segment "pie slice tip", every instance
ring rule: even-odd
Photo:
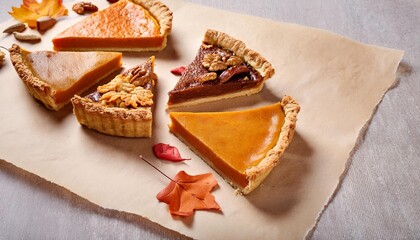
[[[286,95],[281,102],[259,108],[232,112],[203,112],[199,113],[185,112],[170,112],[171,122],[169,126],[170,131],[189,147],[230,184],[241,194],[248,194],[260,185],[278,163],[285,150],[292,140],[295,130],[297,118],[300,107],[294,99]]]
[[[154,55],[144,63],[132,68],[117,76],[108,83],[98,87],[96,91],[84,97],[76,95],[71,99],[73,106],[73,111],[78,121],[81,125],[93,130],[109,135],[125,137],[152,137],[152,127],[153,119],[152,115],[153,97],[153,89],[158,77],[154,72]]]
[[[265,81],[272,77],[275,71],[271,64],[257,52],[248,48],[245,43],[222,32],[209,29],[204,33],[204,38],[195,58],[191,64],[187,66],[181,77],[173,89],[168,93],[169,97],[167,107],[172,108],[192,105],[224,99],[255,94],[261,91]]]
[[[82,52],[84,53],[75,52],[36,51],[32,52],[21,48],[18,44],[13,44],[9,50],[11,61],[17,73],[25,85],[29,93],[36,99],[42,103],[49,109],[57,111],[64,107],[68,103],[74,94],[80,94],[122,66],[122,54],[115,52]]]

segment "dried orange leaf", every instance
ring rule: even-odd
[[[8,13],[16,19],[23,23],[27,23],[29,27],[33,28],[37,28],[37,19],[42,18],[40,17],[48,16],[52,18],[57,18],[62,16],[66,16],[68,14],[68,10],[64,6],[62,3],[62,0],[42,0],[41,4],[34,0],[23,0],[23,4],[19,7],[12,7],[12,11]]]
[[[181,170],[173,179],[167,187],[158,193],[157,198],[160,201],[167,203],[171,214],[181,216],[190,216],[194,214],[194,210],[221,210],[213,195],[210,192],[214,187],[218,185],[217,181],[211,173],[192,176]]]

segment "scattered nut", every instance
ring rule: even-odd
[[[3,33],[7,33],[10,34],[14,32],[22,32],[27,28],[26,24],[22,23],[16,23],[18,24],[14,24],[10,26],[3,31]]]
[[[57,22],[57,20],[53,18],[46,16],[44,17],[40,17],[42,18],[37,19],[37,27],[38,31],[42,32],[47,30],[53,27]]]
[[[13,34],[16,39],[20,41],[31,42],[37,42],[41,41],[41,36],[37,34],[25,34],[17,32],[13,32]]]
[[[85,13],[86,12],[94,12],[98,11],[98,7],[95,5],[89,2],[80,2],[73,5],[72,10],[81,15]]]

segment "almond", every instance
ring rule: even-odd
[[[3,33],[7,33],[10,34],[14,32],[22,32],[27,28],[26,25],[27,24],[21,23],[16,23],[18,24],[14,24],[10,26],[3,31]]]
[[[20,41],[31,42],[37,42],[41,41],[41,36],[37,34],[25,34],[17,32],[13,32],[13,34],[16,39]]]

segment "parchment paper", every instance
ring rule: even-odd
[[[174,13],[173,32],[164,51],[157,53],[123,54],[124,67],[128,68],[142,62],[151,54],[156,54],[156,69],[159,79],[155,100],[153,137],[149,139],[129,139],[104,135],[81,127],[71,112],[71,105],[57,113],[47,110],[30,96],[9,61],[0,69],[0,135],[0,158],[16,166],[57,184],[101,207],[140,215],[169,228],[191,237],[202,239],[301,239],[307,234],[339,185],[340,179],[345,172],[349,158],[362,129],[367,125],[376,107],[389,87],[394,83],[396,69],[403,55],[401,51],[366,45],[326,31],[226,12],[178,1],[164,1]],[[276,102],[285,94],[293,96],[301,106],[295,137],[279,164],[262,185],[248,196],[237,196],[231,187],[198,157],[167,130],[168,116],[166,109],[167,93],[175,84],[178,78],[169,72],[171,68],[189,64],[193,59],[207,28],[217,29],[244,41],[248,47],[258,51],[274,65],[276,73],[260,94],[183,109],[193,111],[219,111],[249,108]],[[166,204],[157,202],[155,195],[168,184],[168,180],[138,158],[140,154],[170,176],[174,176],[178,171],[183,170],[190,174],[214,173],[221,186],[213,192],[223,212],[198,211],[191,218],[174,218],[169,213]],[[162,142],[177,146],[184,157],[192,157],[191,161],[180,163],[168,163],[155,159],[151,151],[153,143]],[[32,50],[52,50],[50,39],[58,33],[82,18],[70,10],[70,16],[60,20],[56,26],[44,34],[41,43],[32,45],[20,43],[23,47]],[[0,45],[10,47],[16,40],[11,36],[2,35]],[[107,6],[106,1],[94,1],[101,9]],[[0,25],[2,29],[15,22],[9,21]]]

